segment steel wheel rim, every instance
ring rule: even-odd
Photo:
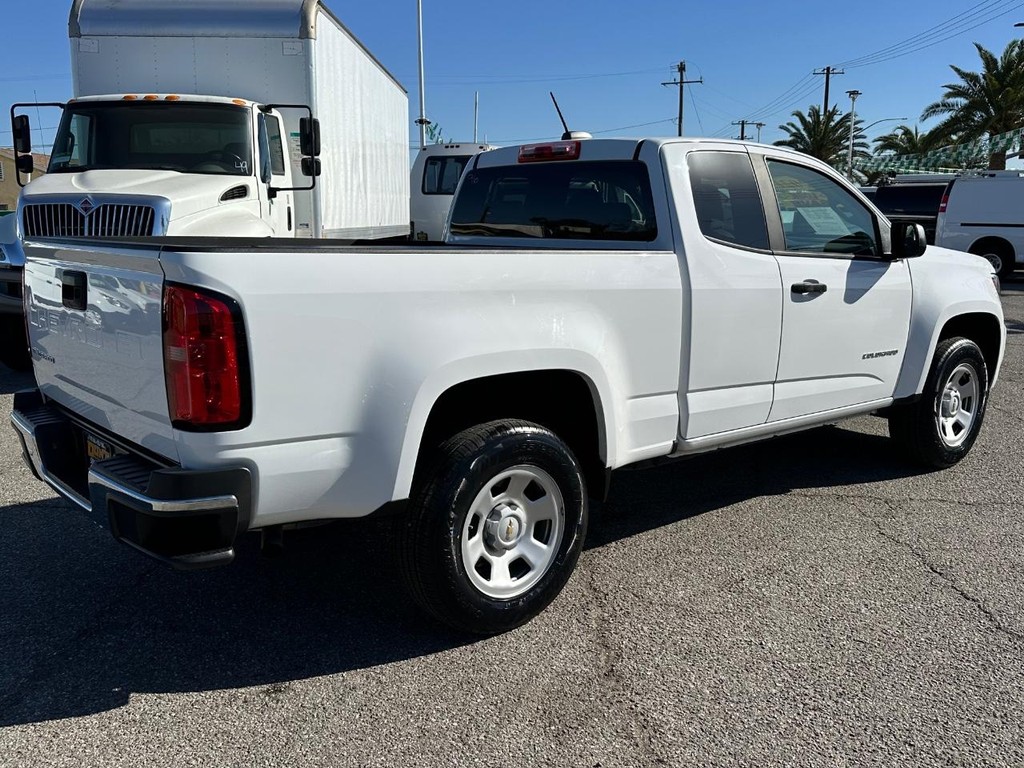
[[[969,436],[978,417],[979,395],[978,377],[975,368],[971,364],[963,363],[954,369],[947,379],[938,397],[936,404],[936,421],[939,437],[948,448],[958,448]]]
[[[1003,267],[1003,260],[1000,254],[986,253],[984,256],[998,273]]]
[[[474,588],[488,597],[504,600],[512,599],[525,593],[537,584],[550,569],[558,554],[565,529],[565,509],[562,495],[555,480],[546,472],[536,466],[518,465],[502,471],[486,482],[471,504],[460,535],[460,547],[464,572]]]

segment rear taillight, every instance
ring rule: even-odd
[[[171,421],[176,428],[190,430],[237,429],[247,425],[250,416],[244,336],[240,308],[232,299],[182,286],[170,285],[165,287],[163,303],[163,352],[168,403]]]
[[[938,213],[946,213],[949,197],[948,192],[943,194],[940,203]]]

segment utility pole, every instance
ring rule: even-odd
[[[853,178],[853,173],[852,169],[853,163],[855,123],[855,102],[858,96],[862,95],[860,91],[856,90],[850,90],[846,92],[851,101],[849,140],[848,165],[848,177],[852,182]]]
[[[830,77],[833,75],[841,75],[845,74],[844,70],[837,70],[830,66],[826,66],[822,71],[815,70],[813,74],[816,75],[824,75],[825,81],[823,107],[823,117],[828,111],[829,94],[830,84]]]
[[[695,83],[703,84],[703,77],[696,80],[685,80],[686,67],[685,61],[680,61],[676,67],[679,79],[660,83],[664,86],[677,85],[679,89],[678,118],[677,124],[678,128],[677,136],[683,136],[684,95],[684,88],[686,84]]]
[[[743,141],[747,139],[746,130],[746,126],[749,125],[756,127],[758,132],[757,141],[760,142],[760,131],[766,124],[762,122],[753,122],[749,120],[743,119],[732,123],[732,125],[736,125],[740,126],[740,133],[739,140]]]

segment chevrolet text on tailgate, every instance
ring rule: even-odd
[[[396,557],[412,595],[429,614],[463,631],[494,634],[527,622],[555,598],[573,571],[587,533],[588,499],[605,496],[612,470],[655,458],[680,457],[879,411],[910,461],[942,468],[964,459],[978,435],[1004,350],[1005,331],[993,268],[980,257],[928,246],[920,225],[890,222],[852,186],[823,163],[789,151],[755,144],[682,139],[566,141],[493,150],[476,156],[463,174],[447,223],[447,248],[269,240],[42,240],[28,243],[24,293],[37,389],[17,393],[12,420],[35,474],[138,550],[182,569],[229,563],[242,533],[259,530],[276,546],[284,525],[335,518],[391,514]]]

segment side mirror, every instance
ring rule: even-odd
[[[891,233],[892,255],[894,259],[919,257],[926,251],[927,243],[924,227],[920,224],[906,221],[895,221],[892,225]]]
[[[305,117],[300,119],[300,154],[307,157],[318,157],[321,152],[320,125],[319,120],[311,117]]]
[[[34,163],[33,156],[29,154],[21,154],[16,157],[15,166],[19,174],[26,175],[32,174],[34,170]]]
[[[16,115],[12,119],[13,145],[16,153],[21,154],[31,153],[32,150],[30,121],[28,115]]]
[[[303,157],[301,160],[301,168],[303,175],[313,177],[321,176],[321,162],[318,158],[310,157]]]

